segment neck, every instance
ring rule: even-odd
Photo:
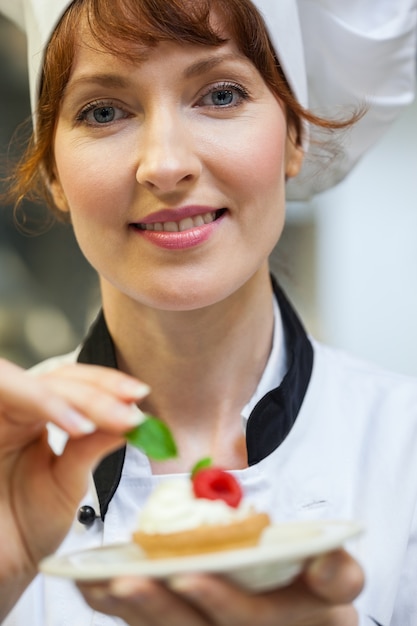
[[[118,367],[150,385],[153,391],[140,407],[165,420],[173,431],[180,448],[182,463],[190,465],[193,453],[197,458],[209,454],[224,465],[245,466],[246,459],[240,415],[242,409],[254,393],[264,370],[272,346],[273,322],[272,291],[269,274],[254,277],[237,292],[224,301],[203,309],[191,311],[166,311],[156,310],[128,300],[106,285],[103,291],[103,303],[107,324],[115,345]]]

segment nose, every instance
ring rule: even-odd
[[[195,149],[193,133],[184,121],[170,112],[160,110],[144,122],[140,139],[139,161],[137,167],[136,178],[139,183],[155,193],[168,193],[180,190],[195,182],[199,177],[202,167],[200,159]]]

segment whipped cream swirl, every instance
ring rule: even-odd
[[[193,491],[191,480],[172,479],[160,483],[153,492],[141,512],[139,519],[139,530],[148,533],[159,533],[164,534],[192,529],[204,525],[212,525],[227,524],[247,517],[253,513],[253,507],[243,499],[237,508],[230,507],[224,500],[211,500],[204,498],[196,498]]]

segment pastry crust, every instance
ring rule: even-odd
[[[157,533],[151,534],[138,530],[133,533],[133,539],[145,552],[149,558],[162,558],[193,555],[255,546],[259,541],[262,532],[270,523],[269,515],[262,513],[255,513],[244,519],[228,524],[212,526],[204,525],[194,529],[166,534]]]

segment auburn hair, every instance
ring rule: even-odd
[[[52,35],[45,52],[44,62],[37,109],[35,116],[35,129],[29,140],[24,154],[9,180],[7,199],[19,206],[23,199],[46,202],[62,220],[68,215],[56,210],[48,184],[54,180],[54,135],[61,102],[71,71],[81,22],[86,21],[94,38],[105,50],[131,62],[163,40],[211,46],[218,46],[225,42],[211,18],[213,10],[222,18],[222,24],[231,35],[240,51],[253,63],[271,90],[281,101],[285,107],[288,125],[293,129],[296,143],[300,145],[303,140],[304,122],[329,130],[344,128],[354,123],[358,115],[343,121],[331,120],[319,117],[302,107],[292,93],[270,40],[262,17],[250,0],[73,0]]]

